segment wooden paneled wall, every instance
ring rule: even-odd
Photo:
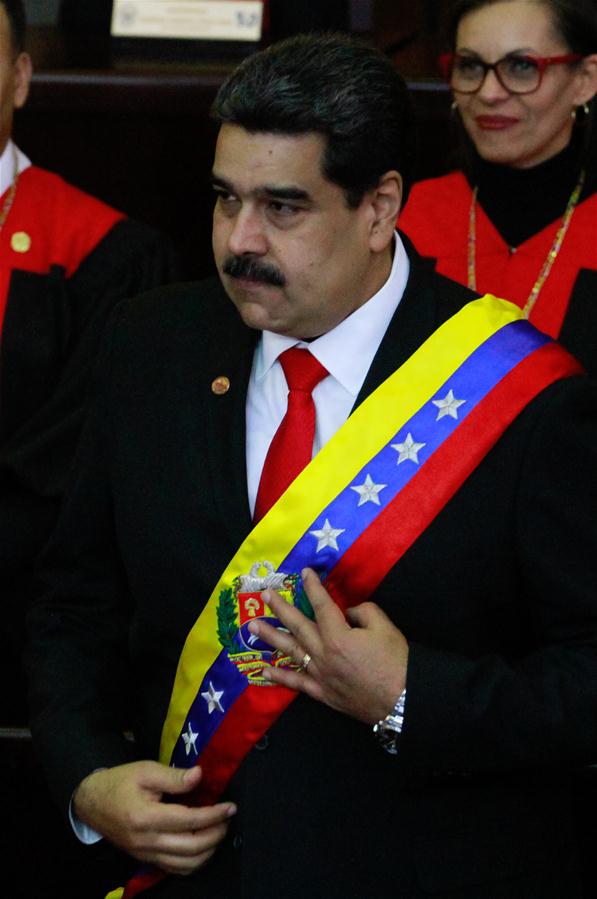
[[[59,173],[78,186],[98,196],[132,216],[164,229],[174,238],[186,261],[189,277],[204,276],[212,271],[210,238],[212,200],[209,182],[215,133],[208,111],[227,68],[214,65],[187,71],[170,71],[166,68],[83,70],[45,70],[35,76],[28,104],[17,116],[15,132],[18,143],[35,163]],[[445,172],[449,166],[450,129],[448,117],[449,95],[442,83],[432,79],[410,81],[414,101],[420,114],[418,177]]]

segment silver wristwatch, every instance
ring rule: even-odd
[[[403,726],[404,718],[406,695],[406,688],[400,695],[392,711],[383,719],[373,726],[373,732],[383,749],[390,754],[394,755],[398,755],[398,745]]]

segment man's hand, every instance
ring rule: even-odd
[[[207,807],[194,808],[171,802],[165,803],[161,801],[164,794],[185,795],[196,789],[203,773],[199,767],[184,770],[168,767],[153,761],[142,761],[96,771],[83,780],[75,792],[73,799],[73,809],[77,817],[127,853],[141,861],[155,865],[168,873],[186,875],[203,865],[213,854],[227,832],[228,820],[236,811],[235,805],[229,802]]]
[[[367,602],[348,610],[347,620],[322,585],[314,571],[307,569],[303,573],[304,587],[315,613],[315,622],[311,621],[272,590],[264,591],[264,600],[289,633],[261,621],[250,622],[249,630],[274,647],[289,655],[298,666],[302,665],[306,653],[310,658],[306,671],[268,667],[263,675],[275,683],[301,691],[333,708],[370,724],[375,723],[390,712],[405,686],[408,655],[408,644],[402,633],[377,605]]]

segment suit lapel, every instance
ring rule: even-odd
[[[214,495],[232,543],[236,549],[251,528],[251,518],[248,499],[246,468],[246,419],[245,414],[246,396],[252,363],[253,351],[259,333],[244,327],[235,310],[231,310],[236,318],[227,320],[232,332],[213,342],[207,368],[207,382],[203,387],[206,392],[206,409],[207,417],[205,434],[207,458],[210,467]],[[226,392],[220,393],[214,387],[215,380],[226,378],[230,386]]]
[[[436,293],[433,284],[432,271],[414,251],[410,243],[402,237],[409,256],[410,272],[404,294],[378,349],[355,403],[354,409],[415,352],[424,340],[435,330],[439,323]]]

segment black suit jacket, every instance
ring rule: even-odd
[[[529,405],[423,535],[383,581],[373,598],[403,630],[410,643],[406,721],[398,757],[390,757],[376,745],[369,727],[300,696],[245,760],[227,793],[240,806],[229,837],[207,868],[188,879],[172,879],[155,890],[156,897],[197,896],[213,899],[329,896],[333,899],[437,896],[571,899],[579,894],[567,797],[568,770],[597,758],[597,581],[595,388],[587,378],[577,377],[553,385]],[[181,645],[221,572],[251,527],[245,475],[245,395],[257,334],[245,328],[217,281],[156,291],[120,307],[106,336],[97,390],[65,507],[44,566],[45,595],[31,616],[30,668],[34,735],[56,794],[65,808],[76,784],[94,768],[155,756]],[[409,285],[367,376],[359,402],[472,294],[440,277],[412,255]],[[223,397],[211,392],[212,380],[221,374],[230,378],[231,388]],[[135,746],[123,739],[122,730],[133,723]]]
[[[127,219],[117,222],[87,256],[78,260],[77,270],[68,278],[64,267],[54,264],[48,272],[12,270],[2,333],[0,353],[0,593],[3,599],[3,619],[0,628],[0,674],[12,681],[12,690],[4,691],[0,699],[0,719],[4,725],[27,723],[26,690],[20,684],[25,615],[31,592],[31,577],[35,559],[47,540],[55,522],[83,422],[86,397],[102,333],[111,310],[121,300],[180,277],[181,268],[167,239],[146,225]],[[43,235],[52,246],[55,235],[49,233]],[[81,228],[84,233],[89,221],[82,219]],[[70,251],[73,263],[77,247]]]

